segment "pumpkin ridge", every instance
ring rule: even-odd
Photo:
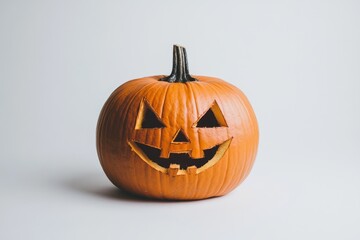
[[[225,182],[227,177],[226,177],[228,173],[228,163],[229,159],[225,156],[229,156],[231,148],[229,146],[228,148],[228,153],[227,151],[223,157],[222,161],[225,161],[226,159],[225,169],[225,173],[221,184],[219,184],[219,188],[217,191],[213,191],[216,192],[216,196],[220,190],[223,189],[224,185]],[[215,94],[216,96],[216,98],[214,98],[214,103],[215,101],[217,105],[218,103],[218,107],[220,107],[219,104],[222,105],[222,98],[219,96],[218,91],[212,84],[208,84],[209,86]],[[227,135],[228,138],[232,138],[233,137],[228,134]],[[219,101],[219,103],[216,102],[216,99],[220,100]],[[229,129],[228,126],[229,126],[226,122],[227,128],[228,129]],[[208,190],[210,187],[210,185],[208,185]],[[215,82],[217,81],[212,80]],[[228,130],[227,131],[228,133]]]
[[[223,193],[229,190],[227,189],[232,189],[232,187],[234,180],[234,176],[237,175],[236,171],[235,171],[240,163],[239,161],[231,161],[232,152],[230,148],[227,157],[227,162],[225,166],[226,171],[225,172],[224,179],[221,185],[217,194],[225,194]],[[222,83],[220,86],[220,82],[216,80],[214,80],[212,85],[209,87],[215,88],[215,87],[219,88],[223,91],[225,91],[224,87],[225,88],[230,88],[228,84],[226,84]],[[220,105],[223,106],[223,96],[220,96],[217,91],[213,91],[216,93]],[[242,172],[243,171],[239,171],[241,174],[237,174],[242,178]],[[234,135],[229,133],[229,127],[227,130],[228,135]],[[236,96],[236,94],[232,93],[232,98],[234,98],[234,95]],[[233,165],[233,167],[232,168],[228,165]],[[228,182],[225,180],[230,179]],[[233,89],[228,89],[231,90]]]
[[[125,111],[124,109],[125,114],[124,117],[126,122],[128,119],[128,114],[131,109],[132,109],[131,106],[133,106],[134,101],[138,98],[139,94],[143,91],[146,91],[147,88],[154,84],[154,82],[150,82],[150,83],[145,84],[145,86],[141,86],[139,90],[137,90],[135,94],[133,94],[132,98],[127,101],[124,105],[127,107]],[[141,189],[139,181],[136,178],[135,183],[136,187],[137,185],[138,191],[141,191]],[[126,128],[122,128],[122,134],[120,135],[125,135],[126,137]],[[133,168],[133,171],[136,176],[136,168]],[[132,158],[133,165],[134,163],[134,158]]]
[[[144,88],[144,96],[147,96],[150,91],[151,93],[151,89],[152,89],[158,86],[158,82],[156,81],[154,82],[151,83],[153,84],[146,85]],[[151,189],[151,185],[150,184],[149,186],[150,182],[146,182],[145,185],[146,185],[146,189]],[[161,119],[161,117],[160,113],[156,113],[156,111],[154,111],[157,118]],[[148,138],[148,131],[146,131],[146,133],[144,134],[146,134],[144,138],[147,140]],[[150,106],[152,109],[153,107],[149,101],[150,100],[146,100],[149,102],[147,102]],[[149,174],[146,170],[145,173],[146,175],[150,175]],[[143,101],[142,99],[141,101]],[[161,130],[160,131],[161,133]],[[145,177],[146,179],[146,176]]]
[[[191,95],[194,102],[195,102],[196,116],[200,115],[199,114],[198,103],[194,92],[193,85],[187,84],[187,86],[189,89],[190,95]],[[199,182],[198,178],[196,178],[195,185],[194,183],[195,187],[194,195],[191,197],[193,198],[197,197],[196,196]],[[197,139],[198,139],[196,148],[200,148],[201,144],[199,143],[201,142],[200,140],[201,136],[199,132],[196,134],[198,135]]]

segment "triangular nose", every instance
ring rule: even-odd
[[[174,137],[172,142],[175,143],[185,142],[185,143],[189,142],[189,139],[188,138],[182,130],[183,129],[179,129],[176,134],[175,137]]]

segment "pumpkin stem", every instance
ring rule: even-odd
[[[184,83],[192,81],[198,81],[198,80],[194,78],[189,74],[187,57],[186,50],[184,47],[178,45],[174,45],[173,48],[173,66],[171,74],[168,76],[160,79],[160,81],[166,81],[170,83]]]

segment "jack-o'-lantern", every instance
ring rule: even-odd
[[[258,128],[256,118],[251,106],[245,95],[236,87],[218,78],[199,76],[193,76],[189,75],[186,51],[182,46],[174,46],[173,53],[173,68],[171,74],[166,77],[162,75],[142,78],[129,81],[122,85],[113,92],[105,104],[100,114],[97,129],[97,147],[99,159],[104,171],[113,184],[124,190],[140,195],[154,198],[186,200],[207,198],[226,194],[232,190],[244,180],[249,173],[254,162],[258,144]]]

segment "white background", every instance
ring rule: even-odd
[[[360,9],[359,1],[163,1],[42,1],[0,0],[0,7],[0,214],[0,239],[341,239],[360,239],[360,230]],[[137,199],[120,192],[106,178],[98,162],[95,146],[95,129],[98,115],[103,104],[116,87],[128,80],[145,76],[171,73],[172,44],[181,44],[187,48],[191,73],[219,77],[239,87],[249,98],[257,115],[261,134],[258,156],[252,172],[245,182],[230,194],[224,197],[192,202],[166,202]]]

